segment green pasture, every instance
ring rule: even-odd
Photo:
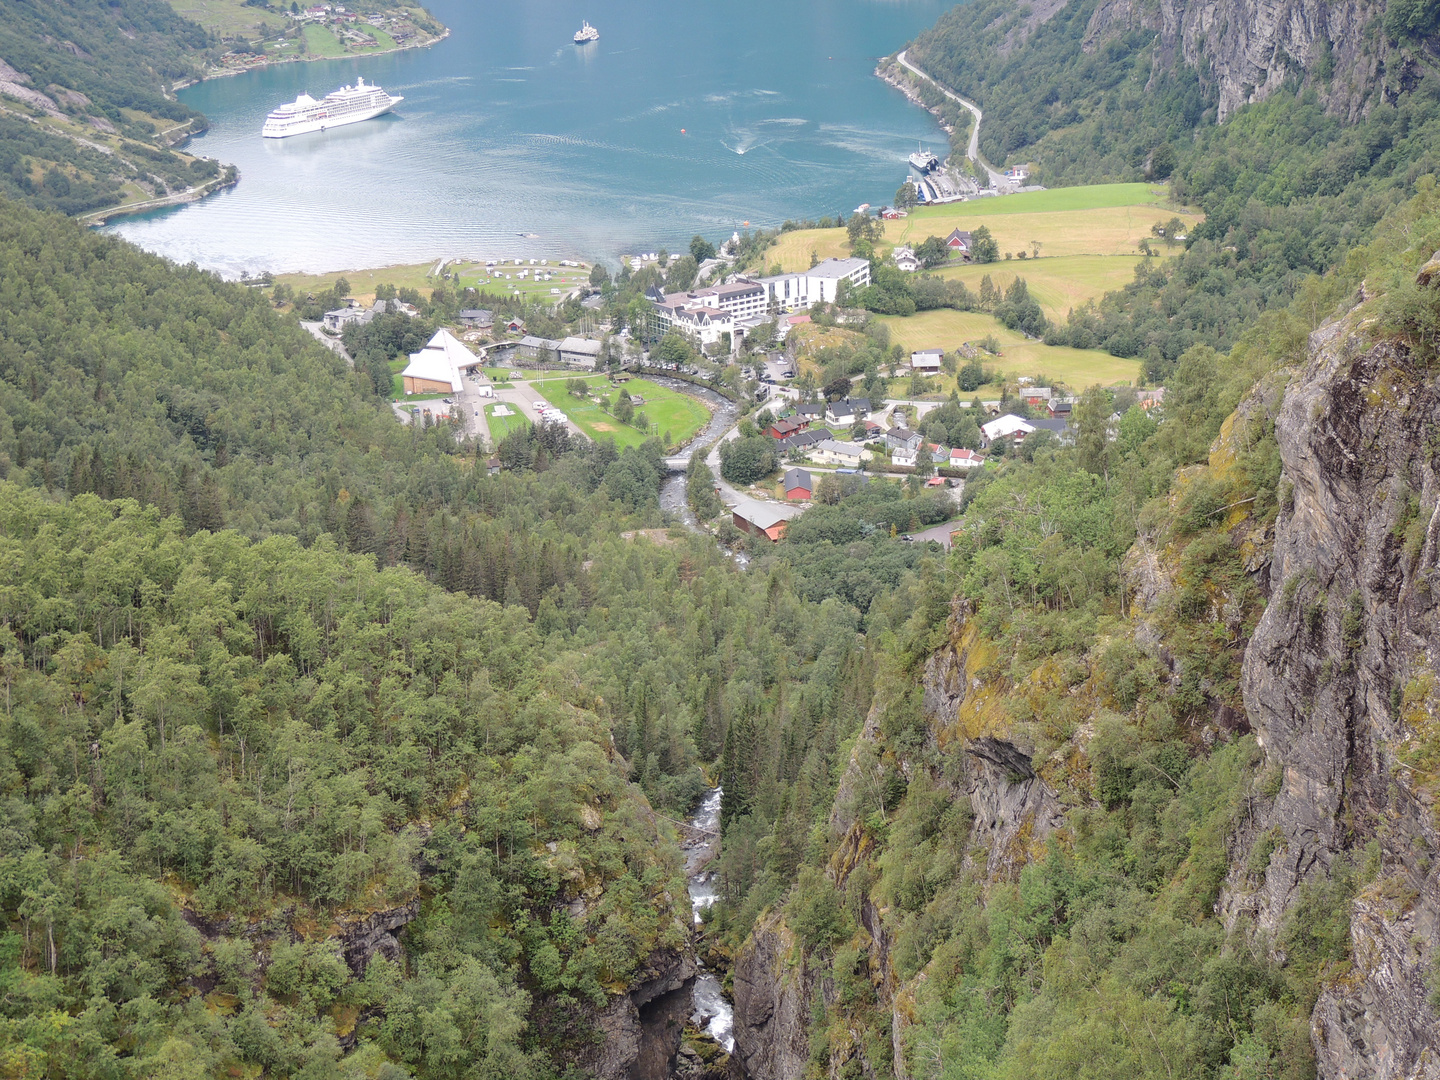
[[[1023,277],[1030,293],[1051,320],[1063,323],[1071,309],[1091,300],[1098,300],[1105,294],[1122,288],[1133,280],[1136,265],[1144,257],[1136,255],[1078,255],[1062,257],[1004,261],[991,264],[954,264],[936,271],[941,277],[961,279],[972,292],[978,293],[982,279],[988,275],[996,289],[1003,293],[1017,277]]]
[[[645,404],[636,408],[648,416],[654,433],[662,437],[669,431],[671,445],[677,445],[697,433],[709,419],[709,411],[697,399],[644,379],[632,379],[619,389],[610,387],[605,376],[591,376],[584,379],[594,392],[613,401],[619,391],[644,396]],[[583,401],[566,393],[565,379],[551,379],[530,384],[548,401],[560,408],[591,439],[610,438],[619,447],[638,446],[651,436],[619,421],[600,408],[597,402],[588,399]]]
[[[1135,382],[1142,371],[1139,360],[1120,358],[1099,350],[1085,350],[1045,345],[1006,328],[989,314],[942,309],[905,317],[880,317],[890,330],[891,338],[908,352],[926,348],[940,347],[949,351],[966,342],[976,342],[992,334],[1001,344],[1001,356],[984,358],[984,363],[1005,375],[1028,375],[1050,382],[1059,382],[1078,390],[1097,384],[1110,385]],[[953,376],[941,376],[947,392],[954,384]]]
[[[334,33],[325,27],[313,24],[308,24],[302,29],[308,53],[315,56],[326,57],[337,57],[346,55],[346,50]]]

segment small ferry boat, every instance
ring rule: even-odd
[[[294,102],[281,105],[267,115],[261,135],[266,138],[281,138],[355,123],[378,116],[391,110],[404,97],[388,95],[380,86],[366,85],[360,77],[354,86],[343,86],[318,101],[306,93],[301,93]]]
[[[576,32],[573,39],[576,44],[584,44],[598,40],[599,36],[598,30],[589,24],[588,21],[582,21],[582,29]]]
[[[941,161],[934,154],[917,147],[917,151],[910,154],[908,159],[911,166],[923,175],[939,167]]]

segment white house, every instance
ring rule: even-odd
[[[830,258],[805,271],[753,279],[753,283],[765,288],[767,305],[773,304],[780,312],[791,312],[808,308],[817,303],[834,303],[841,281],[847,281],[854,290],[870,285],[870,266],[868,260],[855,258],[843,259]]]
[[[1021,418],[1012,414],[1007,414],[981,426],[982,446],[987,448],[998,440],[1006,438],[1017,438],[1022,440],[1027,435],[1035,430],[1035,426]]]
[[[323,313],[323,323],[325,328],[332,331],[340,331],[348,324],[368,322],[369,310],[359,306],[348,306]]]
[[[871,457],[870,453],[859,444],[841,442],[837,440],[824,440],[809,451],[809,456],[817,462],[832,464],[842,467],[857,468]]]
[[[903,272],[912,273],[920,270],[921,264],[911,248],[904,246],[897,246],[892,253],[892,257],[897,267]]]
[[[927,373],[938,373],[942,366],[943,350],[936,348],[912,352],[910,359],[912,370]]]
[[[954,448],[949,452],[949,468],[968,470],[984,466],[984,458],[978,453],[966,448]]]
[[[871,406],[868,398],[847,398],[827,403],[825,414],[827,422],[838,425],[853,425],[855,421],[868,419]]]

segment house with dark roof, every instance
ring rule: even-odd
[[[493,312],[487,309],[462,309],[457,314],[457,320],[463,326],[474,329],[493,329],[494,321]]]
[[[795,408],[795,414],[809,422],[814,422],[823,419],[825,412],[825,405],[821,403],[800,403]]]
[[[946,245],[952,251],[959,252],[968,256],[972,246],[972,233],[955,228],[946,240]]]
[[[813,493],[813,484],[810,472],[800,468],[791,468],[785,472],[783,484],[786,499],[792,501],[802,501],[811,500]]]
[[[1041,419],[1033,419],[1027,422],[1036,430],[1049,430],[1060,440],[1064,442],[1070,441],[1070,437],[1068,420],[1059,418],[1043,418]]]
[[[922,440],[921,434],[904,427],[896,427],[889,430],[886,434],[886,445],[892,450],[898,450],[913,454],[917,451]]]
[[[870,401],[866,398],[853,398],[847,397],[828,404],[826,408],[826,418],[828,422],[850,426],[857,420],[867,419],[870,411]]]

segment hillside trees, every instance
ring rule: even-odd
[[[17,809],[0,862],[0,905],[40,931],[8,938],[0,969],[7,986],[0,1045],[43,1064],[128,1042],[143,1075],[155,1056],[186,1052],[186,987],[210,971],[243,1006],[201,1035],[216,1064],[278,1066],[324,1053],[329,1010],[382,1005],[364,1036],[432,1077],[449,1073],[405,1034],[419,1022],[430,1045],[481,1030],[494,1059],[530,1070],[545,1056],[524,1044],[529,985],[604,1002],[603,981],[627,980],[649,949],[669,943],[666,910],[643,900],[622,915],[637,952],[621,961],[600,946],[600,921],[562,938],[512,933],[569,887],[559,864],[536,859],[540,840],[561,841],[587,873],[649,898],[658,887],[683,896],[676,864],[646,839],[599,715],[549,698],[528,613],[443,592],[407,570],[377,570],[372,560],[279,536],[255,545],[232,533],[185,535],[177,522],[128,501],[106,503],[88,494],[61,505],[9,483],[0,486],[0,513],[14,570],[5,599],[8,710],[0,724],[0,779]],[[263,938],[264,978],[248,965],[255,946],[224,931],[229,916],[273,918],[288,903],[320,916],[356,906],[399,906],[416,895],[422,862],[446,892],[409,945],[424,976],[398,982],[382,961],[352,973],[330,942]],[[484,880],[488,915],[445,936],[431,922],[474,890]],[[85,1018],[41,1040],[25,1019],[41,1002]],[[426,999],[453,994],[456,1017],[434,1014]],[[414,822],[438,813],[444,824],[433,831]],[[184,883],[183,902],[157,881]],[[181,916],[207,920],[202,938]],[[577,849],[589,813],[593,834]]]

